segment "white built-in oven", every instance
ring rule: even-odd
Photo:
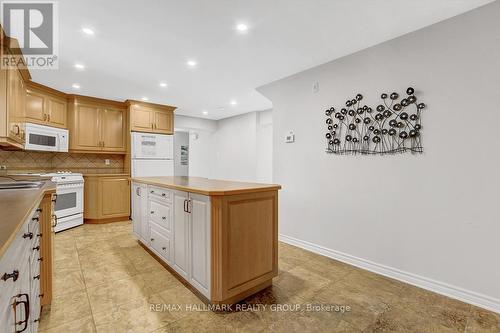
[[[57,197],[55,205],[55,214],[59,220],[63,219],[67,217],[83,213],[83,202],[84,182],[79,182],[77,183],[57,183]]]
[[[68,152],[68,147],[69,137],[68,130],[52,127],[35,124],[27,123],[25,125],[26,136],[25,149],[28,150],[49,151],[58,152]]]

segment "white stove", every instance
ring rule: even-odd
[[[56,183],[56,192],[57,196],[55,204],[55,208],[56,224],[54,228],[55,232],[57,232],[81,225],[83,224],[83,202],[84,180],[82,173],[74,173],[67,171],[59,171],[54,173],[43,173],[38,175],[45,177],[51,177],[52,182]]]

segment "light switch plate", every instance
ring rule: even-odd
[[[288,143],[293,143],[295,140],[295,136],[293,132],[294,131],[290,131],[285,137],[285,142]]]

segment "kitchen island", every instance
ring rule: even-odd
[[[278,191],[282,186],[273,184],[263,184],[225,181],[194,177],[146,177],[132,179],[132,216],[134,233],[144,247],[197,291],[200,296],[213,304],[233,304],[271,285],[272,278],[278,275]]]

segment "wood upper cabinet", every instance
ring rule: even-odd
[[[130,127],[131,131],[145,132],[163,134],[173,134],[174,130],[174,120],[173,114],[175,107],[164,105],[154,104],[130,100],[126,100],[129,106],[130,116]]]
[[[0,70],[0,145],[7,146],[14,146],[18,148],[22,148],[25,142],[24,123],[25,101],[25,85],[23,76],[18,68],[12,68],[2,67]],[[10,54],[9,50],[3,46],[3,54]]]
[[[70,125],[70,149],[83,150],[98,150],[101,148],[100,133],[100,110],[97,106],[75,105],[74,108],[72,117],[74,122]]]
[[[32,123],[61,128],[67,128],[67,108],[66,95],[63,93],[37,83],[30,81],[27,85],[25,95],[25,121]]]
[[[101,118],[102,122],[101,131],[101,136],[103,144],[103,150],[110,151],[125,151],[126,145],[126,129],[124,125],[126,124],[125,119],[125,112],[122,110],[107,108],[101,111]]]
[[[70,134],[70,150],[77,151],[101,151],[122,153],[126,152],[127,142],[127,112],[126,108],[120,108],[123,104],[115,102],[78,96],[71,96],[69,103],[69,110],[68,114]]]
[[[89,175],[85,176],[84,199],[84,218],[88,220],[103,220],[113,218],[128,218],[130,214],[130,181],[128,177],[120,176],[93,176]]]
[[[167,134],[173,134],[173,112],[157,111],[155,111],[154,114],[155,123],[154,124],[154,129],[158,132],[164,133]]]

